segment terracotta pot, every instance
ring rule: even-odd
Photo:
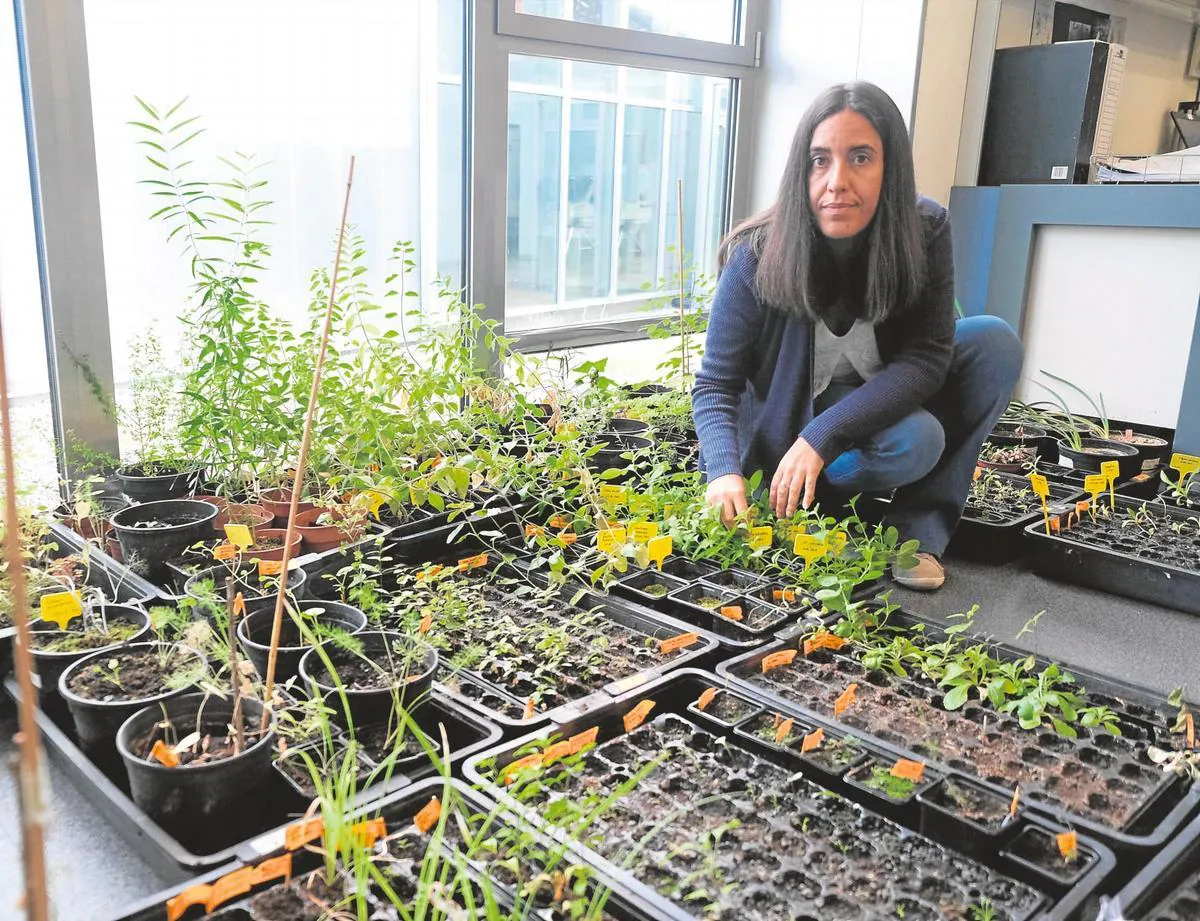
[[[190,498],[199,501],[204,501],[215,506],[222,512],[229,503],[229,498],[206,494],[193,494]]]
[[[259,496],[259,503],[279,521],[285,525],[290,511],[290,506],[292,491],[286,488],[277,488],[263,491]],[[301,499],[298,505],[298,513],[309,511],[315,508],[313,503]]]
[[[274,520],[274,514],[261,504],[243,504],[225,503],[214,522],[214,531],[219,535],[224,536],[224,526],[229,523],[247,524],[253,534],[257,534],[260,530],[270,528]]]
[[[111,532],[111,524],[107,519],[95,517],[80,518],[76,516],[71,516],[63,519],[63,523],[86,540],[94,540],[107,537]]]
[[[363,530],[363,524],[359,522],[348,524],[342,523],[323,525],[314,524],[322,515],[329,514],[336,519],[340,517],[338,512],[320,508],[314,508],[297,515],[296,524],[307,550],[311,552],[321,552],[339,547],[345,543],[356,540]]]
[[[268,561],[282,561],[284,549],[281,545],[278,549],[263,550],[254,547],[244,552],[243,557]],[[254,530],[255,541],[273,538],[282,542],[286,536],[286,529],[278,529],[261,527]],[[301,553],[302,534],[297,533],[293,540],[290,558],[295,560]]]

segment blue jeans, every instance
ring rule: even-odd
[[[895,490],[886,521],[897,528],[905,539],[919,539],[922,550],[940,556],[945,550],[960,519],[968,495],[979,450],[1008,403],[1021,373],[1024,347],[1007,322],[992,316],[974,316],[957,321],[952,363],[944,386],[927,404],[835,458],[824,470],[824,479],[841,494]],[[816,399],[814,411],[819,412],[848,395],[854,387],[832,385]]]

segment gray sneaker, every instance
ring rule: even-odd
[[[929,553],[919,552],[917,556],[918,563],[913,567],[901,569],[893,565],[891,572],[893,580],[902,586],[917,591],[933,591],[939,589],[945,583],[945,571],[938,558]]]

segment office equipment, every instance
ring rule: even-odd
[[[1200,147],[1200,116],[1193,111],[1185,112],[1173,112],[1169,113],[1173,123],[1180,142],[1184,148]]]
[[[1000,49],[995,54],[978,179],[979,185],[1034,183],[1087,183],[1092,158],[1109,156],[1125,69],[1127,51],[1124,46],[1096,41],[1085,41]]]

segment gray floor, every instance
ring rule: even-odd
[[[941,591],[927,595],[896,589],[893,597],[913,612],[941,621],[979,602],[976,631],[1009,644],[1031,616],[1046,610],[1034,631],[1015,644],[1048,657],[1155,689],[1165,694],[1179,685],[1190,684],[1194,695],[1200,688],[1200,618],[1041,578],[1019,562],[1001,566],[948,560],[949,581]],[[48,838],[52,896],[60,918],[76,921],[101,921],[115,917],[123,907],[165,885],[105,822],[55,766],[49,766],[51,796]],[[19,918],[24,915],[15,908],[17,894],[22,890],[16,782],[10,770],[0,771],[0,918]],[[0,703],[0,761],[7,765],[15,755],[11,739],[16,727],[10,703]]]

